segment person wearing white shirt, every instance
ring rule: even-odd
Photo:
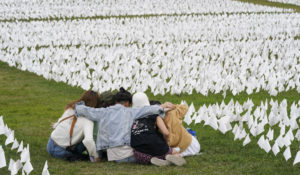
[[[100,161],[99,155],[96,150],[96,145],[93,139],[93,127],[94,123],[88,119],[83,117],[78,117],[76,122],[74,122],[75,116],[74,117],[75,112],[74,111],[75,103],[79,101],[84,101],[86,105],[92,107],[96,107],[98,102],[98,94],[93,91],[86,91],[81,97],[80,99],[72,102],[67,105],[63,114],[59,119],[57,123],[55,123],[53,127],[54,129],[51,134],[47,147],[47,150],[50,155],[56,158],[61,158],[69,160],[81,160],[85,157],[81,153],[87,149],[91,161],[96,162]],[[72,128],[72,123],[75,123]],[[71,135],[71,130],[73,131]]]

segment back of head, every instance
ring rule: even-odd
[[[85,105],[91,107],[96,107],[98,103],[98,94],[95,92],[91,90],[87,91],[85,91],[81,97],[77,100],[70,102],[65,108],[65,109],[72,108],[74,109],[75,108],[75,104],[80,101],[84,101]]]
[[[110,91],[106,91],[102,93],[101,93],[98,99],[98,106],[96,107],[108,107],[115,104],[114,99],[114,93]]]
[[[133,95],[132,100],[132,107],[137,107],[150,106],[150,104],[148,98],[146,94],[142,92],[137,92],[137,93]]]
[[[152,100],[150,101],[150,105],[161,105],[161,102],[160,101]]]
[[[122,87],[121,87],[119,91],[115,94],[114,99],[115,103],[120,103],[122,104],[128,102],[131,104],[132,102],[132,97],[131,93],[127,91]]]
[[[92,107],[96,107],[98,103],[98,94],[94,91],[90,90],[88,91],[87,91],[81,96],[80,101],[84,101],[86,106]]]

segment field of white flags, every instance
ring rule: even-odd
[[[0,116],[0,137],[1,139],[5,137],[6,137],[5,141],[5,145],[2,146],[0,143],[0,169],[4,167],[8,167],[8,169],[11,173],[11,175],[14,175],[19,173],[17,172],[22,172],[22,174],[30,174],[34,169],[31,163],[30,157],[30,153],[29,144],[25,147],[22,140],[21,142],[17,140],[14,135],[14,130],[10,129],[4,122],[3,120],[3,116]],[[16,160],[9,158],[7,159],[5,156],[5,150],[6,149],[14,150],[18,155],[18,159]],[[47,162],[46,160],[42,175],[49,175]],[[9,159],[9,164],[8,162]]]
[[[300,101],[297,103],[293,103],[290,108],[288,108],[287,101],[283,99],[282,103],[274,100],[262,102],[260,106],[254,106],[252,100],[248,99],[245,103],[241,104],[232,100],[226,105],[223,100],[222,104],[205,105],[201,106],[197,111],[192,103],[190,106],[189,110],[184,119],[184,123],[190,124],[193,122],[196,124],[201,122],[224,134],[230,131],[234,134],[234,140],[243,140],[243,146],[244,146],[250,143],[252,138],[258,137],[259,139],[257,145],[267,153],[271,152],[276,156],[282,149],[285,160],[289,160],[291,158],[291,152],[290,145],[294,142],[300,142],[300,129],[298,124],[300,123]],[[300,148],[294,158],[294,165],[300,162]],[[279,130],[279,134],[274,134],[274,130]],[[187,104],[184,100],[181,104]]]
[[[235,96],[245,92],[249,95],[263,91],[275,97],[280,93],[294,90],[300,93],[300,13],[292,9],[264,6],[230,0],[192,0],[188,1],[178,0],[155,1],[145,0],[139,1],[119,0],[113,1],[105,0],[101,1],[67,0],[50,1],[42,0],[0,0],[0,60],[20,70],[32,72],[49,80],[66,83],[86,90],[91,89],[100,92],[117,89],[122,86],[131,92],[148,91],[155,95],[178,94],[221,94],[225,99],[228,91]],[[242,104],[232,100],[228,103],[202,105],[196,110],[193,103],[189,104],[189,111],[183,121],[188,125],[194,123],[201,127],[206,125],[225,134],[231,132],[234,136],[234,140],[243,140],[243,146],[258,138],[257,148],[278,156],[283,156],[286,160],[293,159],[293,166],[300,162],[300,148],[294,150],[289,147],[295,143],[300,144],[300,101],[289,102],[285,99],[281,101],[273,100],[262,100],[260,106],[255,106],[250,98]],[[5,136],[21,154],[20,160],[5,158],[3,147],[7,145],[0,145],[0,169],[10,162],[8,167],[12,174],[16,174],[22,168],[28,175],[32,170],[29,154],[29,145],[21,149],[18,142],[14,137],[14,132],[0,121],[0,137]],[[268,0],[273,2],[300,5],[300,0]],[[27,160],[21,156],[25,150],[28,156]],[[49,173],[45,162],[45,174]],[[184,98],[182,103],[186,103]]]
[[[292,4],[300,6],[300,1],[298,0],[270,0],[268,1],[274,2],[278,2],[288,4]]]

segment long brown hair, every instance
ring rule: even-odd
[[[98,104],[98,94],[95,92],[91,90],[87,90],[89,91],[84,92],[82,96],[77,100],[73,101],[66,105],[65,110],[69,108],[70,108],[74,109],[77,102],[84,101],[85,105],[91,107],[96,107]]]

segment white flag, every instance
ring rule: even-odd
[[[24,148],[21,154],[21,162],[26,162],[28,159],[30,162],[30,154],[28,148]]]
[[[18,148],[19,146],[17,139],[15,139],[12,146],[11,150]]]
[[[280,150],[278,145],[277,142],[275,142],[272,148],[272,150],[275,156],[277,155]]]
[[[18,152],[22,152],[23,150],[23,142],[22,140],[17,151]]]
[[[287,147],[283,154],[286,160],[286,161],[291,158],[291,156],[290,147]]]
[[[3,126],[4,128],[3,116],[0,116],[0,126]]]
[[[0,146],[0,168],[5,167],[6,166],[6,162],[5,155],[4,151],[1,145]]]
[[[248,145],[246,144],[250,143],[251,140],[248,133],[243,143],[243,146]]]
[[[293,166],[294,165],[300,162],[300,151],[298,151],[294,160]]]
[[[12,172],[13,167],[15,162],[13,159],[10,159],[9,166],[8,165],[8,170]]]
[[[12,164],[11,174],[17,174],[19,170],[22,166],[22,165],[20,161],[21,160],[16,160],[18,161],[15,161],[13,165]]]
[[[24,166],[23,165],[23,169],[28,175],[33,169],[33,168],[30,162],[30,160],[27,160]]]
[[[50,175],[49,171],[48,170],[48,165],[46,160],[42,173],[42,175]]]
[[[11,131],[7,138],[5,142],[5,145],[7,145],[14,142],[14,131]]]

